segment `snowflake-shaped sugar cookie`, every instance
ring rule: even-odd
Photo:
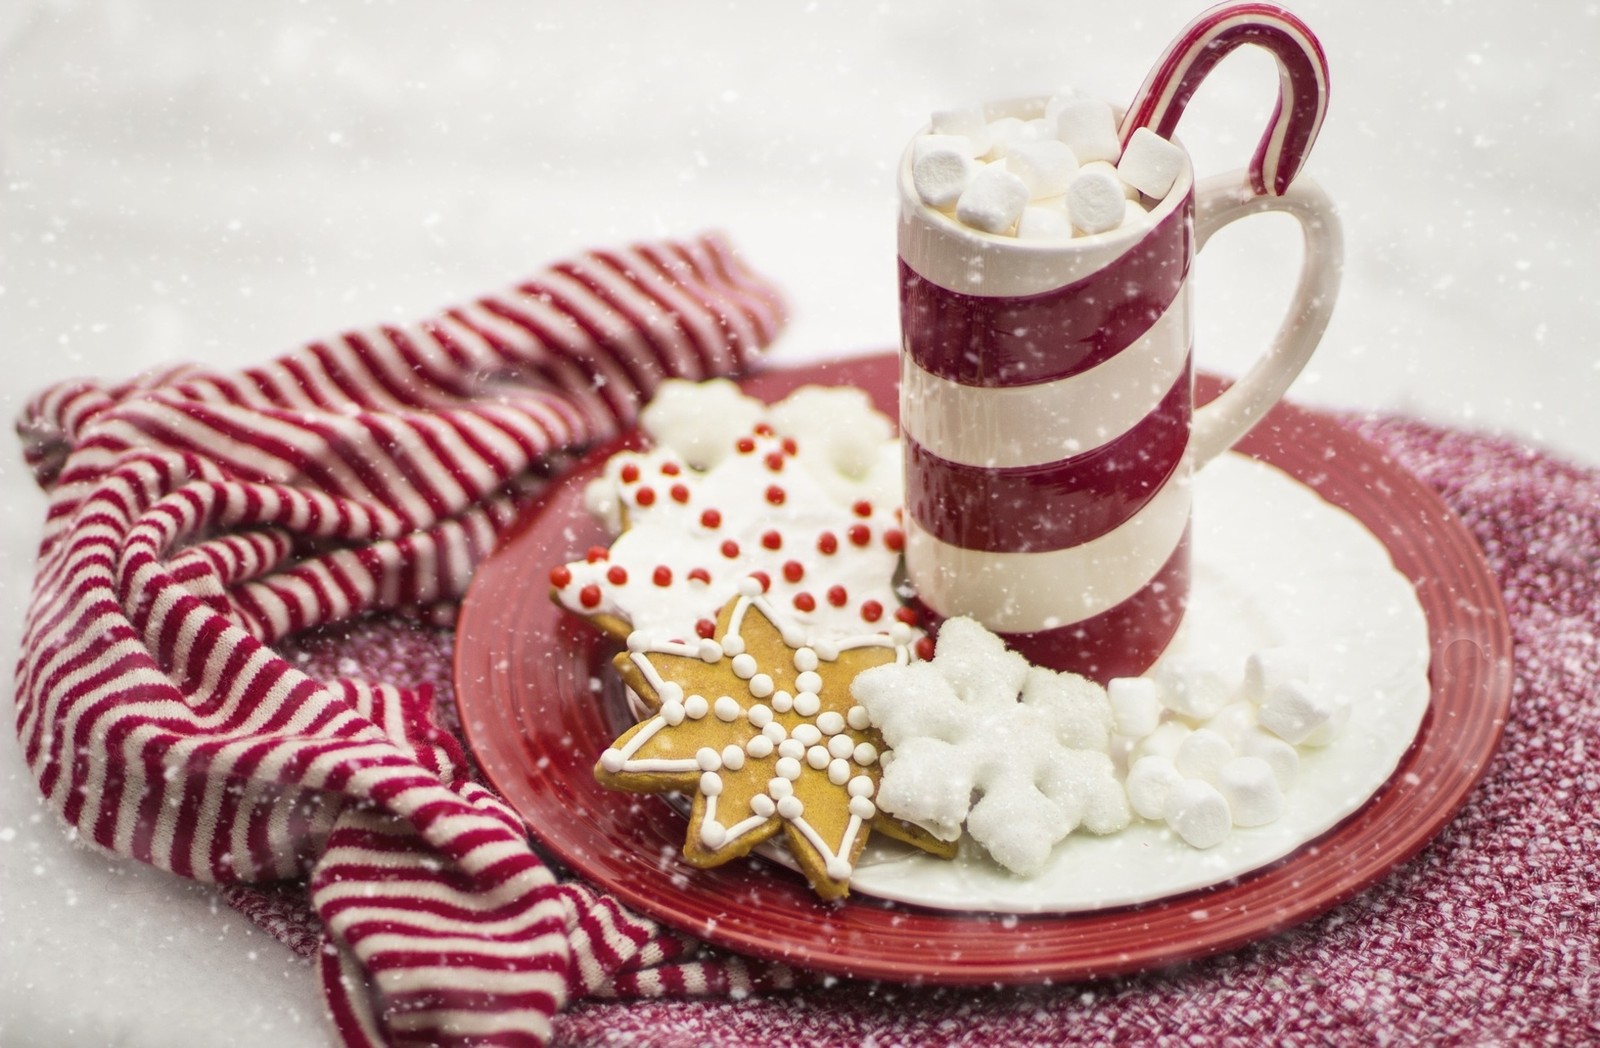
[[[694,866],[716,866],[743,855],[781,831],[791,853],[819,896],[831,899],[846,895],[853,866],[874,827],[940,855],[951,851],[880,814],[875,801],[882,739],[849,695],[849,681],[870,666],[902,664],[909,658],[910,628],[898,623],[887,633],[859,632],[856,636],[808,643],[800,629],[774,608],[751,579],[720,613],[716,637],[682,642],[635,631],[614,665],[652,712],[602,753],[594,775],[605,786],[639,793],[686,792],[693,797],[684,855]]]
[[[962,828],[1000,864],[1022,876],[1042,870],[1054,846],[1079,826],[1099,835],[1119,831],[1131,821],[1126,795],[1109,755],[1113,716],[1103,688],[1085,678],[1032,666],[974,620],[956,617],[943,623],[931,661],[876,667],[857,676],[850,689],[890,747],[878,793],[878,807],[948,840],[959,838]]]

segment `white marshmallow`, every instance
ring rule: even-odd
[[[977,142],[986,140],[988,121],[981,105],[974,104],[966,106],[936,111],[931,114],[930,129],[934,134],[955,135],[965,136]]]
[[[1177,714],[1197,720],[1204,720],[1217,714],[1228,701],[1230,688],[1218,671],[1188,659],[1174,658],[1163,663],[1156,675],[1162,689],[1162,698],[1165,705]]]
[[[1014,116],[1004,116],[991,121],[986,126],[985,133],[988,144],[988,149],[985,155],[989,160],[998,160],[1007,157],[1018,146],[1036,138],[1036,132],[1028,123]]]
[[[987,165],[971,177],[956,203],[956,215],[961,222],[970,227],[994,234],[1010,233],[1029,201],[1029,192],[1022,180],[999,165]]]
[[[1159,724],[1162,711],[1158,687],[1154,679],[1142,678],[1115,678],[1107,684],[1108,699],[1112,709],[1116,733],[1135,738],[1141,738],[1155,731]]]
[[[1328,719],[1319,726],[1311,730],[1302,741],[1302,745],[1317,747],[1325,746],[1332,742],[1348,719],[1350,712],[1349,700],[1342,696],[1324,696],[1324,701],[1329,706],[1330,712]]]
[[[1081,164],[1099,160],[1117,162],[1121,151],[1116,119],[1110,104],[1103,100],[1090,98],[1071,98],[1063,101],[1055,113],[1057,137],[1071,146]]]
[[[1122,188],[1124,196],[1131,201],[1136,201],[1139,197],[1139,191],[1122,180],[1121,176],[1115,164],[1103,160],[1081,164],[1081,170],[1090,171],[1102,171],[1115,177]]]
[[[949,149],[971,157],[976,157],[975,146],[972,139],[963,135],[937,134],[924,134],[916,137],[912,143],[913,166],[932,150]]]
[[[1136,760],[1148,755],[1161,755],[1170,759],[1174,758],[1184,740],[1191,734],[1193,729],[1181,722],[1173,720],[1162,723],[1152,732],[1140,739],[1132,751],[1132,758]]]
[[[1066,194],[1067,211],[1075,227],[1087,234],[1094,234],[1114,229],[1122,222],[1127,202],[1119,179],[1102,171],[1080,171],[1071,182]]]
[[[1300,757],[1297,748],[1270,732],[1257,728],[1246,733],[1237,743],[1236,748],[1240,755],[1261,758],[1271,767],[1280,788],[1285,791],[1292,789],[1298,777]]]
[[[1258,709],[1258,722],[1290,744],[1299,744],[1329,722],[1333,715],[1333,704],[1315,692],[1306,683],[1290,680],[1277,686]]]
[[[1036,200],[1064,194],[1078,170],[1078,162],[1070,147],[1056,140],[1015,142],[1005,160],[1006,169],[1019,177],[1028,187],[1031,199]]]
[[[1255,730],[1256,718],[1256,707],[1248,702],[1235,701],[1230,703],[1207,721],[1203,726],[1220,734],[1237,747],[1240,740],[1249,732]]]
[[[1281,684],[1291,681],[1310,683],[1311,673],[1309,661],[1302,651],[1287,647],[1275,647],[1255,651],[1246,660],[1240,697],[1259,706]]]
[[[1128,772],[1124,783],[1129,803],[1140,816],[1147,819],[1164,818],[1166,799],[1170,790],[1184,779],[1168,757],[1151,755],[1136,761]]]
[[[1147,224],[1149,217],[1149,212],[1138,200],[1128,199],[1122,222],[1118,229]]]
[[[1165,800],[1163,816],[1169,827],[1191,846],[1200,849],[1211,848],[1223,842],[1231,833],[1233,822],[1228,804],[1221,792],[1206,782],[1196,779],[1183,779],[1169,790]]]
[[[1285,806],[1285,798],[1272,769],[1266,761],[1258,757],[1242,756],[1230,760],[1219,769],[1216,784],[1228,804],[1234,825],[1245,827],[1263,826],[1280,818]]]
[[[1142,126],[1134,131],[1117,164],[1118,171],[1124,181],[1149,197],[1161,199],[1170,191],[1184,165],[1184,155],[1181,148]]]
[[[1203,727],[1190,734],[1179,747],[1174,757],[1174,763],[1178,771],[1187,777],[1214,782],[1222,766],[1235,757],[1234,747],[1219,733]]]
[[[1074,87],[1069,85],[1062,88],[1051,96],[1047,101],[1045,107],[1045,119],[1055,126],[1057,125],[1057,119],[1062,109],[1077,98],[1077,93]]]
[[[1072,238],[1074,231],[1070,220],[1064,211],[1053,207],[1031,206],[1025,208],[1018,222],[1016,233],[1017,239],[1032,240],[1064,240]]]
[[[922,201],[930,207],[947,210],[956,203],[978,172],[980,165],[963,151],[949,146],[929,148],[920,158],[915,159],[912,172],[913,185]]]

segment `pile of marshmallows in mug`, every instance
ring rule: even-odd
[[[1148,210],[1169,192],[1184,166],[1181,148],[1141,126],[1123,149],[1111,104],[1099,99],[1057,96],[1047,103],[1044,117],[1028,120],[1010,116],[989,120],[980,106],[935,112],[929,132],[918,136],[912,143],[912,175],[915,192],[927,206],[952,214],[962,224],[983,232],[1022,239],[1057,240],[1106,232],[1144,221]]]

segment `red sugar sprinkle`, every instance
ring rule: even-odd
[[[699,582],[703,584],[709,584],[711,580],[709,571],[703,567],[695,567],[690,570],[687,575],[689,580]]]
[[[736,450],[743,454],[751,454],[755,449],[755,441],[750,437],[746,436],[738,439],[735,444]]]
[[[677,463],[668,461],[662,464],[660,470],[662,474],[670,476],[676,476],[681,472],[681,468]]]
[[[607,547],[595,545],[589,548],[586,553],[585,558],[588,563],[594,563],[607,560],[609,556],[609,551]]]
[[[782,538],[779,532],[775,530],[770,530],[762,534],[760,542],[765,549],[776,551],[782,547]]]
[[[792,456],[797,454],[798,448],[796,440],[792,437],[784,437],[780,443],[785,453]]]
[[[916,625],[918,618],[918,614],[913,608],[902,606],[896,610],[895,615],[896,619],[908,625]]]
[[[836,607],[842,607],[848,602],[848,594],[845,588],[841,585],[834,585],[829,588],[826,595],[829,605]]]
[[[866,500],[860,500],[853,504],[853,511],[857,516],[864,517],[870,516],[873,511],[872,504]]]
[[[773,435],[775,431],[769,423],[758,423],[754,428],[754,432],[760,436],[769,437]]]
[[[584,586],[580,591],[579,600],[583,607],[592,608],[598,606],[601,600],[601,592],[598,586],[592,583]]]
[[[702,618],[695,623],[695,630],[698,636],[705,639],[710,639],[714,637],[715,631],[715,624],[712,620]]]
[[[689,489],[683,484],[679,483],[671,486],[669,493],[672,499],[681,504],[687,503],[690,495]]]
[[[903,550],[904,546],[904,533],[898,529],[887,529],[884,534],[883,538],[885,546],[892,551],[899,552]]]
[[[558,589],[564,589],[572,582],[572,575],[570,569],[563,565],[555,567],[550,571],[549,578],[552,585]]]
[[[654,570],[652,577],[653,583],[659,587],[666,587],[670,585],[672,581],[672,573],[670,568],[664,565],[659,565]]]
[[[765,457],[765,463],[768,469],[774,472],[779,472],[783,469],[785,462],[785,458],[781,452],[770,452]]]
[[[653,488],[646,486],[642,486],[637,490],[636,497],[636,501],[639,506],[643,507],[647,507],[651,505],[655,502],[656,494]]]
[[[933,659],[935,652],[935,644],[931,637],[923,636],[916,642],[915,649],[917,657],[925,662]]]
[[[782,570],[785,579],[792,583],[796,583],[800,581],[804,574],[804,568],[798,561],[790,560],[784,563]]]
[[[723,556],[730,559],[738,557],[740,552],[740,548],[736,542],[732,540],[725,540],[721,545],[720,549]]]
[[[817,549],[825,555],[830,555],[836,552],[838,547],[838,537],[831,532],[824,531],[819,537],[817,543]]]
[[[861,616],[866,622],[875,622],[879,620],[883,613],[883,608],[880,602],[873,600],[868,600],[863,603],[860,610]]]
[[[770,576],[765,572],[761,571],[751,572],[750,577],[755,579],[760,585],[763,593],[767,592],[770,588],[771,584]]]
[[[804,612],[810,612],[814,610],[816,606],[815,598],[810,594],[806,592],[799,592],[793,599],[793,603],[797,610]]]
[[[865,524],[855,524],[849,528],[847,534],[851,542],[857,546],[866,546],[871,540],[871,529]]]
[[[720,512],[713,508],[705,510],[701,515],[700,521],[703,526],[709,529],[714,529],[719,528],[722,520]]]
[[[623,465],[620,471],[620,478],[623,483],[634,483],[639,479],[640,471],[637,464],[633,462],[628,462]]]
[[[613,565],[607,572],[607,580],[614,585],[622,586],[626,584],[628,580],[628,574],[625,568],[620,565]]]
[[[767,488],[765,494],[766,500],[771,504],[775,506],[783,505],[786,499],[786,493],[784,489],[776,485],[772,485]]]

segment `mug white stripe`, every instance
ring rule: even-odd
[[[1040,465],[1073,458],[1120,437],[1151,414],[1183,372],[1193,339],[1187,282],[1172,304],[1140,339],[1089,371],[1051,382],[1017,387],[982,387],[962,385],[934,375],[918,366],[908,354],[902,354],[901,424],[905,432],[925,448],[944,459],[966,465],[1000,468]]]
[[[997,553],[969,550],[943,543],[908,520],[906,524],[906,556],[918,586],[919,597],[942,616],[970,615],[997,632],[1021,633],[1058,628],[1099,615],[1130,598],[1153,579],[1179,546],[1189,520],[1192,491],[1186,468],[1136,515],[1106,535],[1075,547],[1043,553]]]

